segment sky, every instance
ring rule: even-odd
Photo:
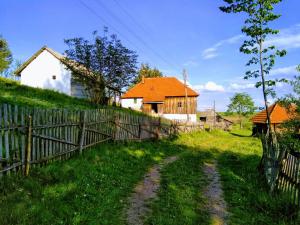
[[[116,34],[125,46],[137,52],[139,63],[148,63],[162,71],[165,76],[174,76],[181,80],[183,68],[187,70],[189,84],[200,93],[198,100],[198,109],[203,110],[212,107],[214,100],[218,111],[225,111],[233,95],[238,92],[246,92],[251,95],[258,107],[263,105],[262,91],[254,87],[255,80],[243,80],[243,76],[248,69],[245,65],[250,57],[239,52],[239,48],[245,38],[240,31],[245,19],[243,14],[226,14],[221,12],[218,7],[223,5],[223,0],[101,0],[0,0],[0,33],[7,41],[15,59],[25,61],[44,45],[62,53],[67,49],[63,39],[77,37],[92,38],[92,32],[96,30],[102,33],[104,25],[108,27],[110,32]],[[270,78],[285,78],[292,79],[296,74],[296,65],[300,64],[300,16],[299,12],[300,0],[283,0],[283,2],[276,6],[275,11],[282,15],[280,19],[272,23],[271,27],[280,30],[279,34],[267,40],[268,44],[274,44],[280,48],[286,49],[288,53],[286,57],[278,59],[274,68],[270,74]],[[275,87],[279,97],[291,92],[291,88],[286,84]]]

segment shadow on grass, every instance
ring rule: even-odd
[[[244,135],[232,132],[229,133],[232,135],[238,137],[252,137],[252,135]]]
[[[233,224],[297,224],[294,217],[297,213],[295,207],[288,203],[288,196],[280,195],[273,196],[269,194],[267,185],[256,169],[260,158],[258,155],[243,155],[227,151],[218,155],[219,167],[219,171],[221,175],[225,195],[225,199],[228,203],[231,215],[230,222]]]
[[[153,212],[151,216],[146,220],[148,224],[210,224],[210,219],[201,190],[205,187],[208,182],[201,169],[203,163],[214,159],[218,160],[219,170],[223,184],[225,197],[231,214],[230,224],[288,224],[292,210],[283,197],[277,198],[270,196],[257,171],[256,167],[260,159],[258,155],[250,155],[240,154],[218,148],[203,148],[180,143],[175,136],[172,140],[150,141],[139,143],[134,142],[120,143],[110,143],[104,144],[87,151],[81,156],[76,156],[69,160],[50,164],[46,167],[33,169],[29,177],[25,178],[17,175],[13,175],[0,180],[0,223],[7,224],[125,224],[124,216],[122,212],[127,205],[127,200],[136,184],[141,180],[148,169],[170,155],[179,155],[179,160],[165,168],[162,172],[161,188],[158,194],[160,198],[151,205]]]

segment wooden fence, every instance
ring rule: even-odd
[[[290,197],[290,201],[294,204],[298,206],[300,206],[300,179],[299,175],[300,163],[300,154],[298,153],[286,153],[285,157],[284,158],[281,163],[280,170],[277,181],[277,186],[276,184],[277,189],[285,193]]]
[[[263,155],[264,163],[264,173],[267,181],[270,186],[272,191],[277,190],[286,194],[290,198],[290,202],[298,207],[300,207],[300,159],[300,153],[296,152],[292,152],[285,149],[279,143],[275,134],[272,135],[274,136],[271,140],[269,134],[267,134],[262,136],[262,142],[264,157]]]
[[[78,111],[73,111],[62,109],[34,109],[15,106],[5,104],[0,106],[0,175],[18,171],[24,171],[28,175],[29,165],[40,164],[44,164],[55,159],[65,159],[70,157],[76,152],[81,153],[84,149],[109,140],[142,140],[167,136],[181,132],[181,129],[178,124],[174,124],[169,121],[143,115],[136,114],[113,109],[101,109]],[[197,129],[191,126],[185,131]]]

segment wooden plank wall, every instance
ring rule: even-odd
[[[164,114],[186,114],[186,101],[185,97],[167,97],[164,102],[164,110],[163,108]],[[189,97],[187,98],[188,112],[190,114],[196,114],[197,110],[197,97]],[[181,107],[178,106],[182,105],[181,106]]]

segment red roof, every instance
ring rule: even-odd
[[[176,78],[174,77],[158,77],[156,78],[144,78],[144,81],[137,84],[125,93],[121,98],[125,99],[128,98],[143,98],[144,102],[160,102],[164,101],[166,97],[185,97],[185,85]],[[190,97],[197,97],[199,94],[187,86],[187,95]]]
[[[268,107],[268,111],[270,112],[270,117],[272,125],[273,124],[279,124],[291,119],[295,117],[295,106],[293,105],[288,109],[285,107],[277,103],[274,104]],[[267,115],[266,110],[263,110],[255,115],[252,119],[252,122],[255,123],[263,123],[263,124],[267,123]]]

